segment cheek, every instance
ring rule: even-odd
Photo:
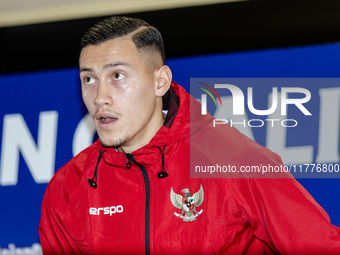
[[[155,90],[151,80],[146,80],[141,83],[136,83],[132,86],[130,88],[127,92],[126,95],[130,100],[131,104],[135,105],[139,105],[141,107],[145,107],[148,105],[152,104],[156,97],[155,92]]]
[[[153,113],[154,107],[154,103],[155,97],[148,91],[144,92],[146,93],[140,94],[136,94],[130,97],[130,99],[127,108],[128,108],[130,113],[133,114],[138,115],[141,119],[143,116],[150,115],[152,111]]]
[[[85,105],[90,113],[91,113],[92,107],[93,109],[93,104],[94,100],[92,95],[90,95],[92,94],[87,92],[89,91],[82,91],[82,98]]]
[[[87,106],[89,102],[89,98],[87,93],[82,92],[82,98],[86,106]]]

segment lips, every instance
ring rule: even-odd
[[[116,121],[117,119],[116,117],[109,113],[100,113],[96,114],[95,118],[98,122],[100,126],[104,126],[108,124],[110,124]]]

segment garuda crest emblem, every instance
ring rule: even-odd
[[[203,211],[202,208],[198,213],[195,207],[199,207],[203,202],[204,198],[204,193],[202,185],[201,184],[199,191],[198,191],[192,195],[191,194],[188,188],[183,189],[182,192],[183,194],[184,192],[184,196],[177,194],[173,191],[173,188],[171,188],[170,197],[172,204],[177,208],[182,210],[180,214],[174,212],[174,215],[178,217],[184,219],[182,220],[186,222],[191,221],[195,221],[196,219]]]

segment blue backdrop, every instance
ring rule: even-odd
[[[94,135],[93,128],[87,124],[86,110],[82,102],[77,68],[63,70],[57,70],[0,76],[0,156],[0,188],[1,206],[0,251],[15,250],[24,250],[33,254],[39,254],[39,240],[37,228],[39,223],[41,203],[48,181],[56,171],[77,153],[84,146],[92,141]],[[173,71],[173,80],[189,90],[190,78],[213,77],[254,78],[291,78],[302,77],[320,78],[339,77],[340,45],[336,44],[268,50],[260,51],[169,59],[167,63]],[[333,224],[340,226],[340,208],[338,195],[340,179],[298,179],[329,214]],[[313,134],[313,139],[308,139],[307,135],[300,135],[303,131],[289,133],[289,142],[293,141],[295,146],[311,145],[314,151],[318,151],[319,120],[319,109],[320,99],[310,101],[313,117],[312,121],[304,123],[301,127],[309,134]],[[254,131],[255,140],[264,145],[266,132]],[[318,91],[322,88],[312,84],[307,88],[312,92],[312,99],[319,97]],[[258,101],[267,100],[267,95],[263,98],[257,98]],[[334,84],[330,87],[338,88]],[[314,152],[313,163],[316,156]],[[339,135],[334,137],[339,140]]]

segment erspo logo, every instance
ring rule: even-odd
[[[114,214],[118,213],[122,213],[123,211],[123,207],[122,205],[118,205],[116,206],[105,207],[95,208],[93,207],[89,208],[89,214],[94,215],[107,215],[112,216]]]

